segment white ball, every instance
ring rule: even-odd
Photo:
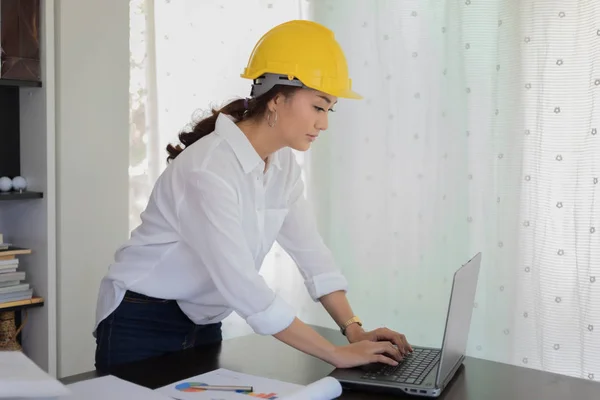
[[[20,190],[26,190],[27,186],[27,182],[25,178],[21,176],[17,176],[12,179],[12,186],[14,190],[22,191]]]
[[[0,192],[7,192],[11,190],[12,188],[12,180],[9,178],[5,176],[1,177],[0,178]]]

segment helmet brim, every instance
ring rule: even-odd
[[[338,93],[328,93],[339,98],[353,99],[357,99],[358,100],[363,99],[363,96],[352,90],[348,89],[342,91]]]

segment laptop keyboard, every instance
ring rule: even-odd
[[[367,366],[365,374],[360,378],[364,379],[382,381],[391,381],[401,383],[420,385],[432,369],[440,359],[440,351],[435,349],[425,349],[417,348],[410,354],[405,356],[403,360],[396,366],[392,366],[385,364],[378,363]]]

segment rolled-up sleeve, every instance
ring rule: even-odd
[[[318,231],[315,219],[304,196],[304,185],[298,170],[297,177],[290,198],[290,208],[278,236],[277,241],[280,245],[290,256],[294,261],[304,279],[305,285],[312,299],[316,302],[323,296],[336,291],[348,291],[348,285],[347,280],[338,267],[329,248],[324,243]]]
[[[202,265],[206,267],[210,276],[218,290],[234,311],[247,322],[256,333],[266,335],[276,334],[289,326],[295,318],[295,310],[271,290],[257,270],[241,224],[242,219],[237,193],[234,188],[217,175],[211,172],[203,171],[194,173],[193,178],[187,180],[183,196],[178,207],[179,230],[182,238],[193,250]]]

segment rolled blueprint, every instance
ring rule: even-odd
[[[331,400],[339,397],[342,392],[341,384],[334,377],[325,377],[306,386],[297,392],[285,397],[281,398],[281,400]]]

